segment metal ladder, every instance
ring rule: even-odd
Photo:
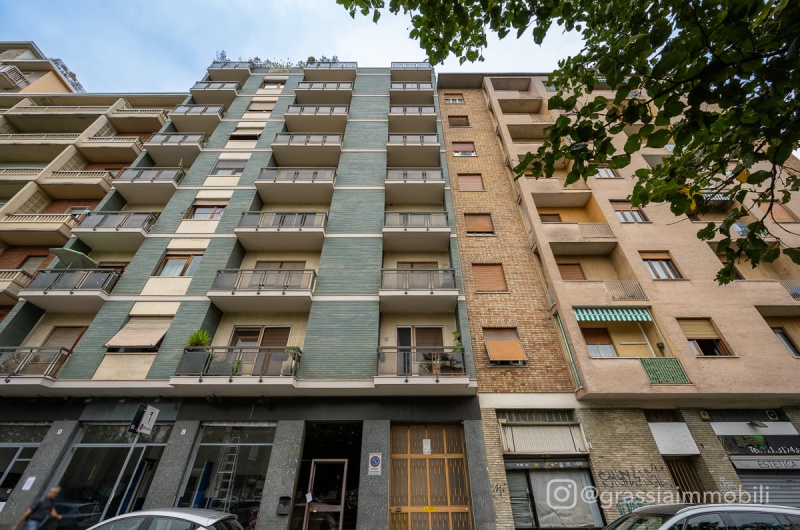
[[[215,477],[211,495],[208,502],[210,503],[215,500],[222,501],[222,504],[214,508],[223,511],[228,511],[231,504],[234,484],[233,483],[238,460],[239,446],[239,437],[233,437],[229,445],[223,448],[220,455],[220,462]]]

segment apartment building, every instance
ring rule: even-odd
[[[695,234],[709,222],[720,221],[732,202],[724,192],[706,198],[715,205],[711,214],[675,217],[664,204],[637,208],[628,203],[634,170],[658,163],[670,149],[646,149],[635,155],[631,166],[618,171],[603,166],[595,177],[565,187],[566,164],[553,179],[515,178],[511,168],[544,141],[544,128],[558,116],[546,103],[552,92],[545,74],[443,74],[437,76],[459,241],[497,528],[599,527],[643,503],[687,499],[685,492],[715,493],[720,501],[746,500],[800,505],[800,402],[796,382],[800,367],[797,288],[800,269],[784,257],[756,268],[737,264],[738,280],[722,287],[713,279],[722,262],[714,241],[700,241]],[[797,246],[800,203],[797,199],[779,206],[768,226],[781,245]],[[594,487],[599,498],[580,497],[584,487]],[[747,230],[743,223],[733,228],[744,236]],[[615,141],[621,150],[625,134]]]
[[[433,69],[427,63],[393,63],[388,68],[360,68],[352,62],[312,63],[298,69],[269,69],[251,62],[215,62],[187,94],[139,95],[0,93],[0,187],[7,201],[0,211],[5,313],[0,329],[0,504],[0,525],[11,523],[49,484],[61,484],[62,529],[82,528],[117,514],[143,508],[171,506],[210,508],[235,512],[243,524],[269,528],[493,528],[495,523],[450,187]],[[158,410],[155,424],[138,434],[128,430],[142,404]]]

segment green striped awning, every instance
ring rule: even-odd
[[[593,321],[597,322],[610,321],[653,321],[652,316],[649,310],[645,308],[573,308],[578,321]]]

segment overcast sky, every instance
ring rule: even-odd
[[[330,0],[0,0],[0,41],[34,41],[46,56],[61,58],[75,74],[88,92],[187,92],[193,83],[201,78],[219,50],[225,50],[230,59],[249,58],[302,60],[310,56],[336,56],[343,61],[357,61],[360,66],[389,66],[391,61],[424,61],[425,57],[417,42],[408,37],[410,23],[407,17],[384,14],[377,25],[363,15],[351,20],[346,10]],[[435,69],[439,73],[459,70],[481,72],[540,72],[552,70],[560,59],[581,49],[579,38],[556,31],[550,33],[543,47],[535,46],[529,33],[517,40],[510,36],[502,41],[493,38],[484,53],[486,62],[460,65],[454,57]]]

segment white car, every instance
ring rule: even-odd
[[[670,504],[668,505],[655,505],[643,507],[621,517],[607,526],[604,530],[784,530],[800,528],[800,508],[775,505],[752,504]]]
[[[88,530],[243,530],[234,514],[203,509],[183,508],[166,508],[164,509],[137,511],[115,517],[93,526]]]

